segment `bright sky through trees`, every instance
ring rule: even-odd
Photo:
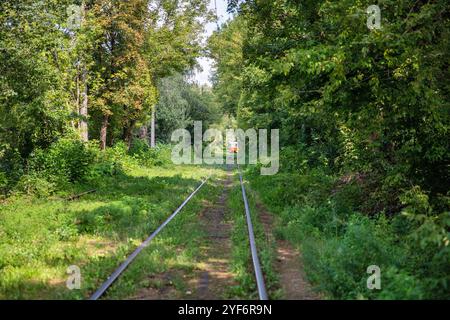
[[[200,85],[211,85],[209,79],[211,75],[211,68],[212,62],[210,58],[200,57],[198,61],[203,71],[196,71],[193,80]],[[219,25],[231,18],[231,15],[227,13],[227,0],[210,0],[210,4],[209,7],[214,10],[215,8],[215,1],[217,6],[217,13],[219,21]],[[214,22],[207,24],[205,32],[205,39],[211,35],[217,28],[217,24]]]

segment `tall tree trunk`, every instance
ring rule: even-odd
[[[88,111],[88,94],[87,75],[87,71],[85,66],[83,66],[81,78],[83,93],[81,94],[82,100],[81,105],[79,111],[80,119],[81,117],[79,127],[82,141],[83,141],[87,142],[89,138],[88,137],[88,125],[87,121]]]
[[[156,146],[155,129],[155,108],[154,106],[152,110],[151,121],[151,131],[150,142],[150,146],[151,148],[155,148]]]
[[[132,121],[124,128],[123,137],[123,138],[126,143],[129,149],[131,147],[132,137],[133,130],[135,126],[136,121]]]
[[[76,109],[79,116],[79,120],[77,123],[78,131],[79,131],[81,140],[87,142],[88,140],[88,126],[87,122],[88,108],[88,95],[87,74],[86,65],[82,58],[78,57],[76,72],[77,70],[76,79]],[[85,10],[85,1],[82,1],[81,8],[81,12],[82,14],[80,23],[82,24],[85,18],[84,16]],[[76,32],[72,38],[72,46],[75,46],[78,41],[78,35]],[[74,127],[76,125],[72,122]]]
[[[78,113],[79,115],[80,111],[80,73],[78,64],[77,63],[76,72],[76,79],[75,77],[76,85],[76,90],[75,94],[76,102],[76,110]],[[71,122],[72,128],[75,129],[79,129],[79,123],[75,121],[72,118]],[[73,40],[72,40],[73,42],[75,41]]]
[[[103,119],[100,133],[101,149],[104,150],[106,149],[107,137],[107,130],[109,123],[109,116],[105,115]]]

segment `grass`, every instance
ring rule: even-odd
[[[256,191],[264,204],[275,217],[275,234],[279,237],[287,240],[302,252],[305,271],[310,281],[323,298],[334,299],[448,299],[449,295],[448,265],[450,249],[441,240],[448,232],[440,224],[424,219],[425,223],[412,219],[413,215],[398,214],[394,216],[388,216],[381,212],[371,215],[366,214],[360,209],[365,202],[363,190],[355,183],[337,184],[336,178],[319,169],[309,169],[302,172],[281,172],[274,176],[262,176],[253,168],[249,168],[246,175],[252,188]],[[368,275],[367,268],[373,264],[381,269],[381,289],[371,291],[367,286]]]
[[[211,172],[216,175],[224,174],[222,170],[202,167],[170,165],[150,168],[136,167],[118,176],[105,178],[90,185],[84,184],[73,185],[48,199],[20,196],[12,197],[0,205],[0,299],[85,299],[97,288],[132,250],[178,207],[190,192]],[[132,294],[141,286],[146,285],[145,275],[162,272],[170,269],[191,270],[195,264],[202,235],[196,217],[205,199],[214,200],[219,194],[219,186],[210,181],[171,223],[133,263],[108,293],[106,298],[123,298]],[[72,265],[80,266],[82,279],[80,290],[70,290],[66,288],[67,268]],[[67,195],[87,190],[95,187],[98,191],[71,202],[64,200]]]

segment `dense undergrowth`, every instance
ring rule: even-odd
[[[122,174],[127,170],[139,166],[162,166],[170,163],[170,148],[164,144],[152,150],[143,140],[135,140],[129,148],[124,142],[119,142],[115,146],[104,151],[100,151],[98,147],[99,142],[94,140],[86,144],[75,137],[66,137],[59,140],[46,149],[37,149],[24,161],[17,152],[6,148],[0,150],[0,172],[1,182],[0,186],[4,196],[19,194],[31,195],[39,197],[45,197],[71,188],[74,183],[86,183],[95,185],[104,177],[109,177]]]
[[[450,253],[449,238],[450,216],[448,209],[448,198],[444,197],[431,201],[428,194],[416,186],[401,191],[398,198],[399,206],[397,211],[367,209],[380,195],[373,189],[370,174],[349,173],[345,175],[332,174],[328,167],[319,161],[310,161],[315,158],[306,149],[300,150],[288,149],[283,151],[281,157],[281,172],[273,176],[260,176],[258,167],[248,168],[247,175],[253,189],[258,191],[263,201],[277,217],[277,234],[301,248],[308,276],[315,286],[329,298],[346,299],[450,299]],[[371,273],[367,273],[367,268],[372,265],[378,266],[381,271],[381,289],[368,290],[367,281]]]

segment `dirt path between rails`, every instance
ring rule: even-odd
[[[192,290],[192,294],[191,299],[204,300],[217,300],[227,298],[226,293],[227,289],[231,286],[236,285],[233,274],[229,271],[230,269],[229,261],[231,260],[231,241],[230,237],[232,226],[227,216],[229,213],[226,205],[232,182],[232,172],[227,169],[227,176],[223,183],[223,192],[218,201],[218,202],[207,208],[201,213],[201,219],[207,238],[204,245],[201,249],[202,261],[199,265],[199,269],[195,278],[190,281],[189,286]]]
[[[260,220],[264,227],[265,233],[268,241],[272,242],[275,241],[277,250],[277,259],[274,267],[275,271],[279,276],[280,285],[283,292],[281,299],[286,300],[319,300],[320,296],[312,290],[311,286],[307,280],[304,271],[301,254],[285,240],[276,240],[273,234],[273,217],[264,207],[260,202],[257,202],[257,208]]]
[[[228,218],[227,200],[232,184],[233,172],[228,168],[226,177],[223,181],[223,191],[217,202],[212,204],[206,203],[206,207],[199,215],[200,222],[205,234],[205,239],[201,242],[199,262],[193,272],[188,274],[181,270],[173,270],[148,277],[148,281],[151,285],[141,289],[130,299],[139,300],[156,300],[179,299],[202,300],[218,300],[227,298],[227,289],[231,286],[237,285],[233,275],[230,271],[229,261],[231,260],[231,235],[232,225]],[[175,283],[184,283],[182,290],[177,289]]]

